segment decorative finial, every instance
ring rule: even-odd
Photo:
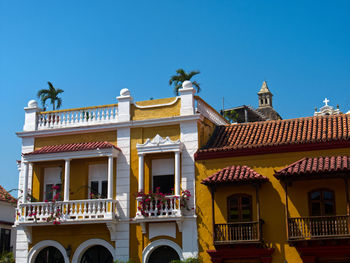
[[[326,97],[324,101],[323,101],[325,104],[325,106],[328,106],[328,102],[331,100],[328,100]]]
[[[317,112],[317,107],[315,107],[315,112]]]
[[[130,96],[130,92],[127,88],[123,88],[120,92],[120,96]]]

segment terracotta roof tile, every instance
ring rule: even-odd
[[[258,181],[262,182],[264,181],[268,181],[268,178],[258,173],[251,168],[247,166],[229,166],[219,171],[205,179],[202,180],[202,184],[208,185],[219,184],[225,184],[251,182]]]
[[[276,172],[275,173],[275,177],[279,179],[287,178],[297,179],[301,177],[308,176],[330,176],[344,172],[350,172],[350,156],[326,156],[324,157],[307,157],[299,160]]]
[[[196,158],[207,153],[223,152],[263,148],[270,147],[277,147],[291,145],[303,145],[315,143],[325,143],[350,141],[350,114],[338,114],[340,115],[309,117],[283,120],[266,121],[249,123],[232,124],[223,126],[217,126],[207,145],[197,151]]]
[[[29,153],[24,154],[24,155],[43,154],[52,153],[65,152],[80,151],[93,150],[100,149],[113,148],[111,147],[118,149],[117,147],[112,144],[108,142],[104,141],[105,142],[93,142],[81,143],[65,144],[59,145],[45,146],[40,149],[34,151]]]
[[[17,199],[15,198],[0,185],[0,201],[5,201],[11,203],[16,203],[17,201]]]

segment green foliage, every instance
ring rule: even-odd
[[[172,76],[169,81],[169,85],[172,86],[173,84],[174,88],[174,92],[178,97],[178,90],[182,87],[182,83],[187,80],[191,80],[192,77],[201,73],[198,71],[192,71],[188,73],[186,73],[183,69],[180,69],[176,70],[176,72],[177,74]],[[192,81],[193,86],[195,86],[197,90],[198,94],[200,91],[200,85],[198,82],[194,81]]]
[[[121,261],[117,260],[113,262],[115,263],[132,263],[134,262],[130,259],[127,261]]]
[[[236,111],[232,110],[226,110],[228,111],[224,111],[223,114],[224,118],[226,118],[230,123],[234,122],[238,122],[237,121],[239,117],[239,115]]]
[[[13,253],[11,252],[7,252],[3,253],[0,257],[0,263],[13,263],[15,262]]]
[[[53,107],[53,110],[57,109],[55,108],[59,109],[62,104],[62,99],[59,97],[58,96],[59,94],[65,92],[61,89],[55,89],[51,82],[48,82],[49,88],[47,89],[42,89],[38,91],[37,96],[41,101],[44,108],[45,108],[46,99],[47,100],[49,99]],[[56,107],[56,103],[57,101],[57,105]]]
[[[201,261],[197,258],[189,258],[185,260],[173,260],[169,263],[201,263]]]

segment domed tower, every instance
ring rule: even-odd
[[[266,81],[264,81],[260,90],[258,93],[259,102],[259,106],[257,110],[267,117],[267,119],[272,120],[280,120],[282,119],[280,115],[275,111],[272,105],[272,99],[273,95],[269,89],[267,85]]]

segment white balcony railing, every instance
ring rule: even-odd
[[[40,130],[52,128],[57,128],[72,127],[84,125],[91,125],[107,123],[113,123],[118,121],[117,104],[112,105],[98,106],[93,107],[64,110],[42,112],[38,113],[37,124],[38,129]]]
[[[137,199],[137,211],[136,218],[158,218],[177,217],[181,216],[180,197],[173,195],[169,195],[164,197],[164,199],[155,199],[148,201],[139,196]]]
[[[116,200],[106,199],[93,199],[89,200],[60,201],[52,202],[44,202],[22,203],[18,205],[17,212],[17,218],[16,223],[41,223],[56,220],[63,223],[68,222],[96,221],[101,220],[105,221],[115,219],[116,215]]]

